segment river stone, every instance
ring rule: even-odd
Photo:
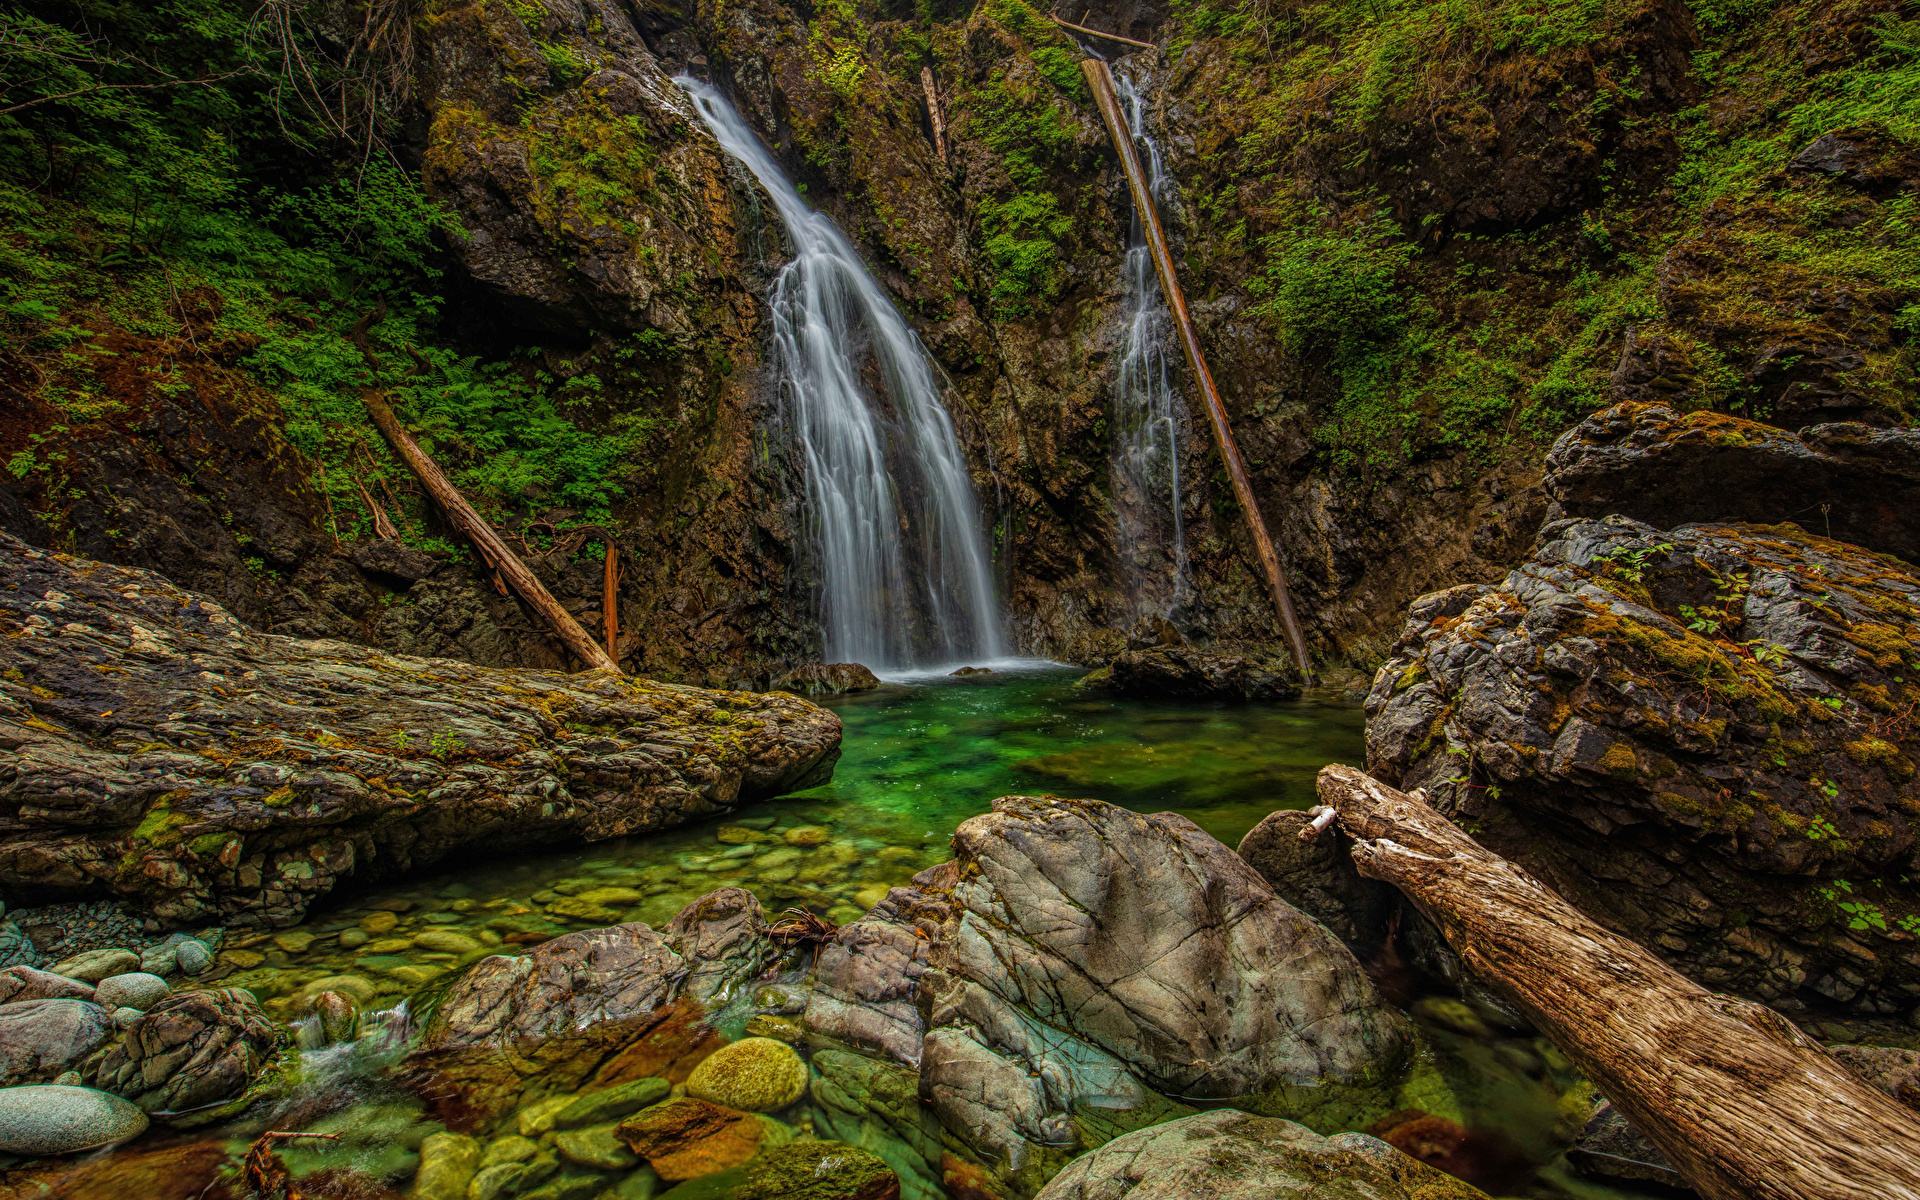
[[[518,1161],[507,1161],[484,1166],[471,1178],[465,1193],[465,1200],[496,1200],[519,1193],[522,1189],[523,1176],[528,1172],[525,1163]]]
[[[614,1132],[617,1122],[609,1122],[558,1132],[555,1136],[554,1144],[564,1158],[579,1165],[595,1169],[618,1170],[631,1168],[639,1162],[634,1152],[616,1138]]]
[[[575,1174],[564,1174],[542,1186],[520,1194],[519,1200],[591,1200],[604,1190],[607,1182],[605,1176],[597,1174]]]
[[[764,1037],[748,1037],[720,1048],[701,1062],[687,1079],[687,1095],[723,1106],[749,1112],[774,1112],[795,1102],[807,1091],[808,1068],[796,1052],[784,1042]]]
[[[1072,1160],[1038,1193],[1036,1200],[1265,1200],[1280,1196],[1295,1200],[1483,1200],[1486,1194],[1365,1134],[1347,1133],[1327,1138],[1291,1121],[1257,1117],[1230,1109],[1202,1113],[1128,1133]]]
[[[581,1096],[554,1114],[551,1127],[564,1130],[616,1120],[667,1098],[672,1086],[667,1080],[656,1077],[647,1077]]]
[[[538,1151],[538,1144],[530,1138],[513,1133],[493,1140],[486,1148],[481,1163],[483,1168],[509,1163],[522,1163],[534,1157]]]
[[[126,949],[110,948],[88,951],[60,961],[49,968],[54,973],[96,985],[106,977],[139,970],[139,956]]]
[[[742,1164],[759,1152],[778,1122],[766,1122],[754,1116],[690,1097],[660,1103],[635,1114],[616,1126],[615,1135],[636,1153],[644,1157],[663,1180],[678,1181],[708,1175]]]
[[[1270,701],[1295,697],[1302,690],[1287,663],[1246,654],[1209,652],[1182,645],[1129,650],[1117,655],[1109,666],[1081,681],[1088,687],[1101,686],[1116,694],[1149,698],[1175,697],[1235,701]]]
[[[971,818],[956,830],[953,899],[962,912],[952,942],[953,970],[1037,1020],[1073,1034],[1131,1066],[1155,1091],[1184,1097],[1227,1098],[1265,1092],[1281,1085],[1359,1081],[1398,1067],[1410,1042],[1410,1027],[1375,991],[1351,953],[1320,924],[1280,900],[1251,866],[1177,814],[1140,815],[1104,802],[1013,796],[995,800],[991,814]]]
[[[129,1098],[148,1112],[181,1112],[236,1098],[248,1088],[282,1044],[283,1033],[245,989],[180,991],[157,1003],[127,1035],[90,1057],[81,1069],[90,1084]]]
[[[437,929],[420,933],[411,939],[412,946],[427,950],[455,954],[467,954],[481,949],[481,943],[472,937],[452,930]]]
[[[47,999],[73,999],[93,1001],[95,990],[93,986],[82,981],[24,965],[17,965],[0,972],[0,1004]]]
[[[0,1087],[48,1081],[78,1063],[113,1034],[114,1024],[110,1011],[99,1005],[75,999],[44,999],[0,1005]]]
[[[169,994],[170,989],[164,980],[156,975],[138,972],[108,976],[96,986],[95,1002],[110,1008],[126,1007],[144,1012]]]
[[[769,691],[782,691],[804,696],[827,695],[873,690],[881,686],[881,681],[864,665],[852,663],[811,663],[798,666],[775,678],[770,685]]]
[[[822,845],[831,839],[831,831],[820,825],[805,825],[786,830],[782,837],[790,845],[800,847],[812,847]]]
[[[143,1132],[148,1125],[148,1115],[121,1097],[92,1088],[51,1084],[0,1088],[0,1152],[29,1156],[66,1154],[126,1140]]]
[[[162,942],[148,947],[141,951],[139,968],[141,972],[158,976],[164,976],[175,972],[178,968],[178,943]]]
[[[205,943],[195,939],[189,939],[178,944],[175,950],[175,961],[180,973],[190,976],[200,976],[212,966],[214,959],[213,952]]]
[[[468,1186],[478,1171],[481,1149],[479,1144],[473,1137],[449,1132],[438,1132],[427,1136],[421,1142],[419,1167],[414,1179],[411,1195],[418,1200],[465,1200]]]

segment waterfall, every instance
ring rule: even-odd
[[[1114,396],[1115,443],[1113,465],[1120,554],[1136,615],[1168,615],[1186,596],[1184,531],[1179,456],[1186,407],[1171,383],[1168,355],[1172,340],[1171,320],[1155,272],[1140,215],[1134,213],[1124,268],[1126,342],[1116,373]],[[1143,151],[1149,190],[1156,205],[1164,211],[1172,189],[1159,147],[1145,126],[1146,103],[1131,80],[1118,76],[1115,87],[1125,105],[1130,135]]]
[[[726,152],[745,166],[772,197],[793,254],[770,290],[773,364],[804,458],[813,546],[821,574],[821,617],[826,658],[879,668],[1002,657],[1005,648],[981,525],[965,461],[931,363],[921,343],[866,269],[855,249],[826,216],[810,208],[739,114],[717,90],[683,75],[674,81],[692,97],[698,115]]]

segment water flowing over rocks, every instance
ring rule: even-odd
[[[1711,411],[1680,412],[1661,404],[1623,403],[1589,418],[1559,438],[1547,459],[1547,488],[1563,515],[1573,517],[1628,516],[1664,527],[1696,521],[1736,521],[1767,524],[1790,520],[1829,537],[1920,563],[1920,431],[1843,423],[1816,425],[1796,433]]]
[[[1368,697],[1368,770],[1403,790],[1418,787],[1484,844],[1542,878],[1581,909],[1654,950],[1698,982],[1794,1011],[1840,1007],[1864,1014],[1907,1014],[1920,998],[1920,963],[1905,948],[1907,926],[1920,925],[1920,905],[1903,877],[1913,852],[1919,734],[1911,717],[1920,698],[1920,571],[1896,559],[1807,534],[1795,526],[1687,525],[1665,531],[1620,517],[1550,523],[1532,557],[1497,587],[1466,585],[1416,601],[1406,631]]]
[[[343,877],[392,874],[433,861],[456,847],[602,839],[653,830],[822,781],[838,756],[839,720],[793,696],[713,692],[623,678],[484,668],[449,661],[392,656],[345,643],[301,641],[256,633],[219,607],[148,572],[43,553],[9,537],[0,539],[0,748],[0,884],[40,892],[107,890],[182,923],[218,914],[240,924],[289,925]]]
[[[1327,1139],[1295,1123],[1228,1110],[1194,1115],[1126,1134],[1069,1163],[1039,1194],[1036,1200],[1262,1200],[1279,1195],[1316,1200],[1483,1200],[1482,1192],[1365,1134],[1345,1133]]]

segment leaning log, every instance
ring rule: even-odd
[[[1361,874],[1395,885],[1437,923],[1454,950],[1476,974],[1502,989],[1708,1200],[1839,1200],[1920,1198],[1920,1117],[1858,1079],[1784,1017],[1762,1006],[1705,990],[1638,945],[1601,927],[1520,868],[1488,851],[1418,798],[1395,790],[1354,769],[1335,765],[1319,773],[1319,797],[1336,810],[1339,827],[1354,839],[1353,858]]]
[[[1191,381],[1202,398],[1216,444],[1253,541],[1256,555],[1266,577],[1280,624],[1303,678],[1312,679],[1311,657],[1279,559],[1253,491],[1224,406],[1215,386],[1190,314],[1128,123],[1121,112],[1111,73],[1105,61],[1086,59],[1080,63],[1121,162],[1163,294],[1188,363]]]
[[[383,397],[371,390],[362,395],[371,419],[458,531],[476,548],[486,565],[517,592],[521,598],[547,621],[570,650],[591,669],[620,670],[615,659],[592,638],[499,537],[405,429]]]

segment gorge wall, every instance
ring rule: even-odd
[[[766,288],[784,253],[764,197],[700,128],[670,76],[688,70],[726,88],[799,184],[853,238],[946,374],[1019,648],[1059,656],[1083,633],[1134,623],[1112,494],[1110,416],[1129,208],[1115,157],[1078,73],[1076,41],[1025,0],[960,4],[435,0],[402,8],[400,33],[360,47],[391,72],[376,146],[282,138],[236,120],[227,156],[183,133],[174,144],[230,181],[212,200],[181,186],[132,199],[60,121],[7,163],[18,228],[4,365],[7,529],[26,539],[165,573],[263,628],[497,665],[565,666],[563,652],[469,560],[359,413],[359,389],[380,387],[486,511],[527,543],[536,571],[589,625],[599,622],[602,541],[621,547],[621,660],[646,675],[716,685],[761,684],[781,666],[817,655],[799,471],[764,364]],[[1722,409],[1789,427],[1836,418],[1900,424],[1912,417],[1914,262],[1911,31],[1890,2],[1693,4],[1651,0],[1610,6],[1294,6],[1282,3],[1070,4],[1058,16],[1161,44],[1127,59],[1180,190],[1166,217],[1203,336],[1313,641],[1326,661],[1377,662],[1411,598],[1448,584],[1495,581],[1524,556],[1549,506],[1539,486],[1544,450],[1572,420],[1622,398]],[[1200,421],[1183,431],[1191,598],[1171,619],[1190,638],[1278,642],[1240,517]],[[363,6],[344,0],[295,33],[350,95]],[[231,18],[232,44],[175,48],[203,68],[248,43]],[[372,505],[397,519],[401,543],[374,540]],[[265,105],[264,82],[234,103]]]

